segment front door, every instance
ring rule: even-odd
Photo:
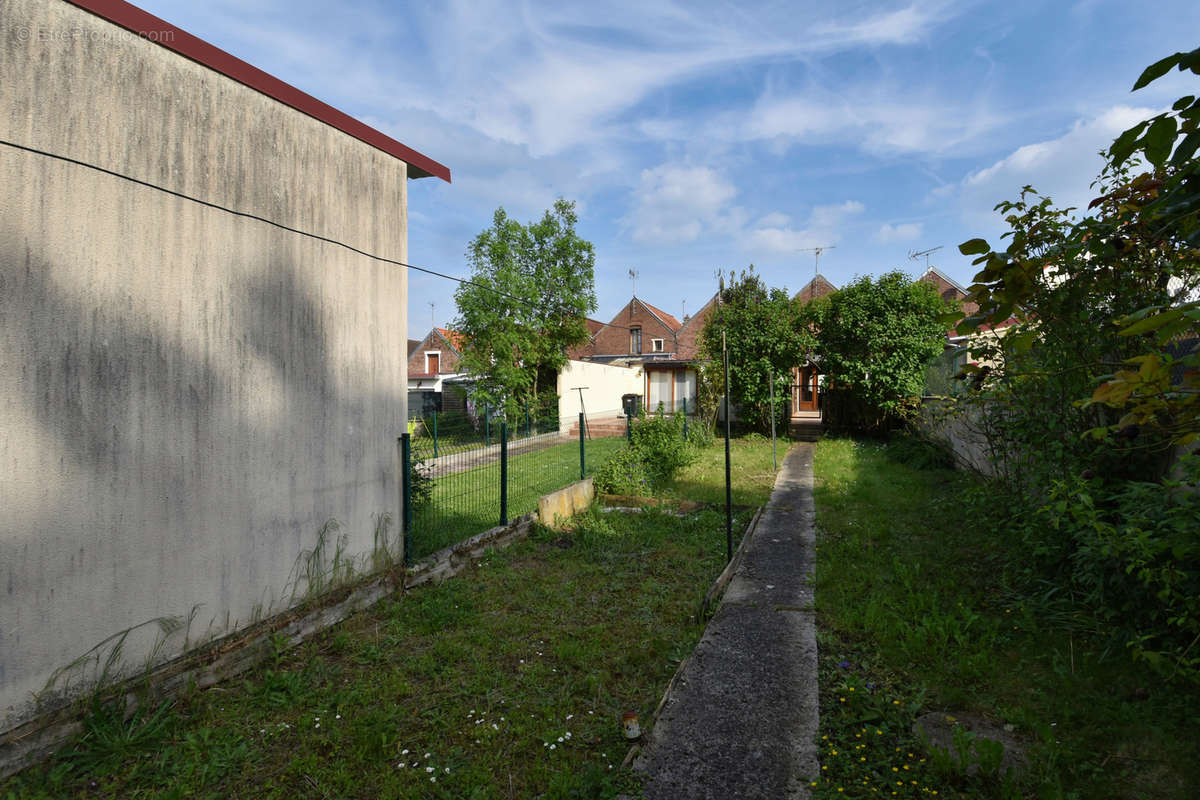
[[[806,366],[799,369],[797,382],[793,389],[793,413],[797,414],[801,412],[814,412],[818,410],[818,370],[812,366]]]

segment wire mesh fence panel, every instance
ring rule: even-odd
[[[459,438],[457,446],[444,447],[439,426],[436,449],[431,427],[429,436],[411,435],[413,498],[412,523],[409,538],[410,558],[419,558],[537,509],[538,498],[592,474],[607,458],[625,446],[625,420],[617,410],[590,415],[581,432],[578,418],[528,414],[520,410],[508,418],[493,417],[486,420],[488,431],[485,439]]]

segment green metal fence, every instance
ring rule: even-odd
[[[406,549],[410,561],[536,510],[538,498],[594,473],[613,453],[625,446],[628,422],[619,411],[592,413],[572,419],[544,416],[539,419],[518,412],[513,420],[484,412],[470,420],[454,419],[456,415],[428,415],[420,422],[427,427],[404,434],[401,443],[406,504],[404,510]],[[452,419],[454,434],[445,434],[447,422]]]

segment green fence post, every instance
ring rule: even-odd
[[[632,412],[627,410],[626,418],[627,426],[626,430],[627,436],[627,440],[631,445],[632,441]]]
[[[489,406],[486,402],[484,406],[485,446],[490,444],[490,411]]]
[[[402,514],[403,536],[403,562],[406,566],[411,564],[411,544],[412,520],[413,516],[411,494],[411,435],[407,431],[400,436],[403,504]]]
[[[531,421],[530,416],[528,404],[527,403],[525,408],[526,428],[526,436],[528,437],[532,435]]]
[[[579,412],[579,441],[580,463],[580,480],[584,479],[586,475],[586,462],[585,439],[585,425],[584,412]]]
[[[500,502],[500,526],[508,525],[508,450],[507,427],[505,422],[500,422],[500,481],[501,485]]]
[[[683,422],[683,438],[686,443],[688,436],[687,404],[687,399],[685,396],[682,400]]]
[[[432,411],[433,423],[432,429],[433,441],[433,453],[435,459],[439,456],[438,433],[438,414],[436,410]]]

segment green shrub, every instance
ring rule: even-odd
[[[1179,462],[1190,484],[1176,481],[1150,482],[1122,481],[1105,484],[1098,479],[1077,477],[1056,481],[1050,489],[1050,502],[1039,510],[1039,517],[1046,525],[1026,527],[1027,544],[1044,572],[1055,574],[1073,589],[1081,601],[1110,623],[1135,656],[1169,677],[1180,676],[1200,682],[1200,655],[1195,646],[1200,639],[1200,496],[1194,485],[1200,474],[1200,457],[1192,455]]]
[[[645,466],[638,450],[632,447],[626,447],[608,459],[597,471],[594,476],[596,490],[612,494],[636,494],[647,489],[648,481]]]
[[[637,494],[660,489],[671,481],[678,471],[695,460],[701,436],[696,437],[697,442],[692,441],[690,429],[688,441],[684,439],[684,417],[680,412],[669,416],[643,416],[633,422],[630,446],[608,460],[594,475],[596,487],[601,492],[620,494]]]

